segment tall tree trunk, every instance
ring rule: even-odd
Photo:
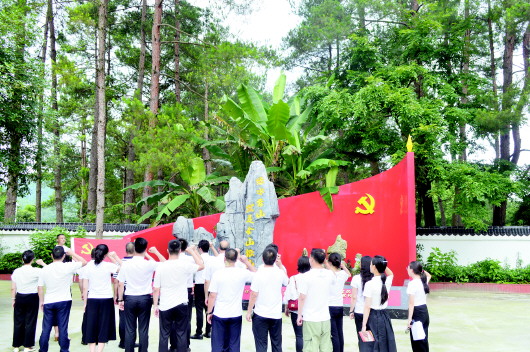
[[[142,0],[141,22],[140,35],[140,52],[138,72],[137,83],[137,87],[135,96],[141,103],[143,99],[143,90],[145,70],[146,44],[146,34],[145,27],[147,12],[147,0]],[[131,132],[128,142],[127,151],[127,158],[128,164],[125,173],[125,187],[128,187],[134,184],[134,169],[132,168],[132,164],[136,159],[136,155],[133,140],[135,136],[135,132]],[[131,215],[134,210],[133,204],[135,200],[135,190],[131,189],[125,190],[124,202],[126,205],[124,210],[125,218],[125,223],[131,223]]]
[[[441,218],[441,222],[440,225],[444,227],[447,226],[447,222],[446,217],[445,210],[442,199],[439,196],[438,199],[438,205],[440,213]]]
[[[515,46],[516,36],[513,27],[510,23],[507,23],[505,32],[503,62],[503,86],[502,111],[510,111],[513,101],[511,92],[513,91],[512,82],[513,84],[513,54]],[[506,124],[501,130],[500,139],[500,160],[501,158],[500,171],[502,172],[510,169],[510,158],[511,140],[510,136],[511,126]],[[500,206],[494,206],[493,213],[493,226],[505,226],[506,222],[507,199],[502,202]]]
[[[180,75],[180,28],[181,24],[180,19],[180,0],[175,0],[175,24],[174,47],[174,58],[175,80],[175,97],[177,103],[181,103]]]
[[[82,127],[81,150],[81,170],[84,170],[81,174],[81,190],[80,195],[81,195],[79,211],[79,218],[84,220],[86,205],[86,182],[84,169],[85,171],[87,167],[87,151],[86,134],[86,130],[85,126],[86,120],[84,117],[83,119],[85,122]]]
[[[43,147],[43,129],[44,107],[44,90],[43,90],[40,97],[41,107],[41,112],[37,122],[37,142],[36,165],[35,167],[36,171],[36,197],[35,201],[36,207],[36,222],[42,222],[42,180],[43,176],[42,169]],[[44,27],[43,44],[41,50],[41,60],[43,64],[43,76],[45,76],[45,65],[47,54],[49,22],[52,15],[52,11],[51,0],[47,3],[47,10],[46,19]]]
[[[106,34],[107,20],[107,8],[108,0],[99,0],[98,21],[98,55],[97,76],[96,80],[97,84],[97,94],[99,103],[98,120],[98,127],[97,132],[98,136],[97,151],[98,158],[97,159],[98,170],[97,177],[96,228],[96,238],[102,238],[103,234],[105,199],[105,147],[106,125],[106,115],[105,80],[106,76],[105,71]]]
[[[357,12],[359,24],[359,29],[363,31],[367,30],[366,29],[366,9],[365,4],[359,1],[358,3],[357,1]]]
[[[205,147],[204,146],[202,151],[203,157],[203,159],[205,163],[205,168],[207,176],[208,175],[212,173],[212,165],[211,158],[209,150]],[[208,87],[209,88],[208,82],[206,80],[205,84],[204,107],[204,121],[206,125],[207,126],[208,126],[209,114]],[[208,128],[206,127],[204,135],[205,140],[209,141],[209,135]]]
[[[152,70],[150,94],[150,110],[152,114],[151,120],[149,122],[149,128],[154,129],[156,125],[156,117],[158,113],[159,105],[159,92],[161,49],[160,27],[162,22],[163,0],[156,0],[153,18],[152,37]],[[144,176],[144,181],[152,181],[154,178],[153,171],[149,165],[146,169]],[[152,187],[144,187],[143,193],[143,197],[146,197],[152,194]],[[142,214],[147,213],[151,208],[145,203],[142,207]]]
[[[52,130],[54,136],[53,141],[54,167],[54,181],[55,199],[56,221],[58,223],[63,223],[63,209],[62,186],[62,168],[60,144],[60,125],[58,109],[56,60],[57,56],[56,47],[56,39],[52,0],[48,0],[49,4],[52,8],[52,15],[49,22],[50,30],[50,49],[51,71],[51,109],[55,112],[54,123]]]
[[[22,142],[24,137],[19,131],[16,126],[7,127],[10,144],[10,148],[8,152],[7,183],[6,198],[4,212],[4,222],[16,221],[17,199],[17,195],[19,187],[19,176],[23,170],[21,166],[21,156]],[[22,30],[17,36],[15,40],[16,50],[15,54],[18,62],[23,63],[25,59],[26,41],[26,34],[25,29],[26,17],[28,9],[26,0],[19,0],[17,5],[25,11],[20,19],[22,26]],[[14,87],[14,94],[16,97],[16,101],[22,102],[22,95],[18,87]],[[17,82],[20,79],[21,71],[17,66],[15,73]],[[19,109],[22,112],[23,107],[21,102]]]
[[[94,109],[94,121],[91,133],[91,146],[90,155],[89,178],[88,188],[87,205],[87,212],[91,214],[95,214],[96,210],[97,189],[98,159],[97,155],[98,147],[98,130],[99,108],[99,96],[96,89]],[[98,40],[97,31],[96,29],[95,38],[95,68],[98,64]]]

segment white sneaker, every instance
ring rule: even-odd
[[[20,352],[20,351],[19,347],[15,347],[13,350],[13,352]]]
[[[36,351],[34,347],[29,347],[31,348],[24,348],[24,352],[32,352]]]

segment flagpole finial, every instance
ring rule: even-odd
[[[406,144],[407,150],[408,152],[412,152],[413,146],[412,139],[410,135],[409,134],[408,139]]]

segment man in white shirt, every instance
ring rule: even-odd
[[[205,278],[204,288],[205,296],[205,305],[208,306],[208,300],[209,286],[213,275],[216,271],[225,267],[225,253],[229,246],[229,242],[225,240],[219,242],[219,255],[214,258],[208,262],[205,268],[205,274],[204,272]]]
[[[213,274],[209,290],[207,321],[212,325],[211,346],[213,352],[240,352],[240,344],[242,321],[242,297],[244,289],[246,283],[252,281],[253,276],[255,269],[250,263],[246,257],[241,256],[241,260],[249,270],[235,266],[238,258],[238,252],[234,249],[230,248],[225,251],[225,263],[226,267],[217,271]]]
[[[119,286],[118,293],[118,301],[120,305],[120,309],[124,310],[125,322],[125,352],[134,352],[137,327],[139,332],[139,352],[147,352],[148,348],[148,334],[152,303],[152,285],[153,275],[159,263],[154,261],[145,259],[148,242],[143,238],[139,237],[134,240],[135,252],[132,258],[123,264],[118,275]],[[161,259],[165,260],[154,247],[149,249]],[[127,281],[127,289],[125,293],[125,283]]]
[[[154,305],[154,315],[160,318],[159,352],[168,352],[168,340],[171,332],[175,335],[176,341],[174,346],[177,352],[183,352],[187,351],[188,310],[188,301],[187,284],[189,275],[205,268],[202,259],[192,246],[189,247],[185,250],[194,258],[194,263],[179,259],[181,251],[181,242],[178,240],[171,240],[168,245],[169,260],[159,265],[155,273],[153,297]],[[160,296],[160,303],[157,302]]]
[[[193,339],[203,339],[203,334],[204,317],[206,312],[205,297],[205,292],[204,288],[205,284],[205,269],[196,273],[195,278],[194,295],[194,299],[196,314],[196,333],[190,337]],[[198,250],[206,268],[211,258],[212,259],[214,257],[209,254],[211,244],[206,240],[201,240],[198,244]],[[204,337],[210,337],[211,326],[207,321]]]
[[[330,317],[328,305],[332,285],[335,279],[334,274],[323,267],[326,255],[323,249],[312,249],[310,259],[311,270],[304,274],[304,278],[298,285],[299,294],[298,307],[299,316],[298,314],[297,324],[301,327],[303,321],[303,336],[304,344],[303,348],[304,352],[331,352],[332,350]]]
[[[85,259],[69,250],[66,254],[62,246],[56,246],[52,251],[53,262],[42,269],[38,284],[38,290],[41,297],[45,286],[47,291],[44,296],[44,300],[40,303],[43,313],[42,331],[39,342],[41,352],[47,352],[49,347],[49,339],[52,326],[55,321],[58,323],[59,333],[59,344],[62,351],[69,351],[70,341],[68,334],[68,326],[70,313],[72,302],[71,290],[72,276],[75,272],[87,263]],[[65,255],[72,256],[77,262],[63,263]]]
[[[278,252],[272,247],[267,247],[263,252],[262,257],[264,266],[259,268],[252,281],[250,298],[246,317],[249,322],[252,321],[252,329],[254,336],[256,348],[256,352],[267,352],[268,344],[268,335],[270,335],[272,352],[281,352],[282,348],[282,286],[288,285],[288,278],[285,272],[281,261],[277,261]],[[253,316],[251,310],[254,309]]]

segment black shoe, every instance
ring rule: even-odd
[[[191,334],[190,339],[194,339],[201,340],[203,339],[203,335],[199,334],[194,334],[196,335],[192,335]]]
[[[205,333],[203,336],[207,338],[211,338],[211,333]]]
[[[125,349],[125,348],[124,344],[119,344],[118,348],[119,347],[121,349]]]
[[[140,346],[139,343],[135,343],[134,347],[137,348],[141,347]]]

